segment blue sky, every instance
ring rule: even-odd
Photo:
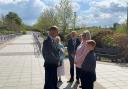
[[[111,26],[114,22],[123,23],[126,19],[126,2],[128,2],[127,0],[72,0],[73,9],[76,13],[77,11],[77,25],[82,26]],[[53,5],[57,4],[59,0],[0,0],[0,15],[4,15],[8,13],[9,11],[13,11],[17,13],[23,20],[23,22],[29,25],[36,23],[37,19],[40,15],[42,11],[46,8],[52,7]]]

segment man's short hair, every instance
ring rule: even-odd
[[[50,27],[49,31],[56,31],[54,30],[58,31],[60,29],[56,26],[51,26],[53,27]]]
[[[73,33],[77,34],[77,32],[76,31],[72,31],[71,34]]]

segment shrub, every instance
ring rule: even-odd
[[[26,34],[26,30],[24,28],[22,31],[22,34]]]
[[[105,31],[101,31],[94,35],[93,38],[96,42],[97,43],[97,47],[112,48],[114,47],[115,48],[119,49],[118,59],[119,59],[123,62],[128,62],[128,35],[125,33],[119,33],[107,30]]]
[[[118,26],[116,30],[116,32],[122,33],[126,33],[127,26],[125,25],[127,24],[122,24]]]
[[[94,39],[96,41],[97,45],[95,46],[100,47],[101,47],[101,48],[106,46],[104,45],[106,42],[111,41],[110,38],[107,37],[112,35],[113,35],[113,31],[109,30],[102,30],[97,33],[93,35],[92,39]],[[107,38],[107,41],[106,39]],[[110,42],[110,43],[111,43],[112,42]]]
[[[119,57],[122,61],[127,62],[128,62],[128,35],[124,33],[116,33],[114,34],[114,38],[116,41],[117,47],[119,48],[120,52]]]
[[[112,35],[106,35],[108,36],[104,36],[101,40],[105,48],[106,47],[115,47],[116,45],[115,41]]]

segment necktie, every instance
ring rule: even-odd
[[[75,47],[76,43],[76,40],[74,38],[73,40],[73,44]]]
[[[75,52],[76,40],[77,39],[73,39],[73,42],[74,50]]]

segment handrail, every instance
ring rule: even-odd
[[[40,53],[41,53],[41,42],[39,40],[39,33],[37,32],[33,32],[33,35],[35,43],[38,48]]]
[[[12,39],[19,35],[22,35],[20,33],[16,33],[14,34],[2,35],[0,35],[0,43],[3,43]]]

